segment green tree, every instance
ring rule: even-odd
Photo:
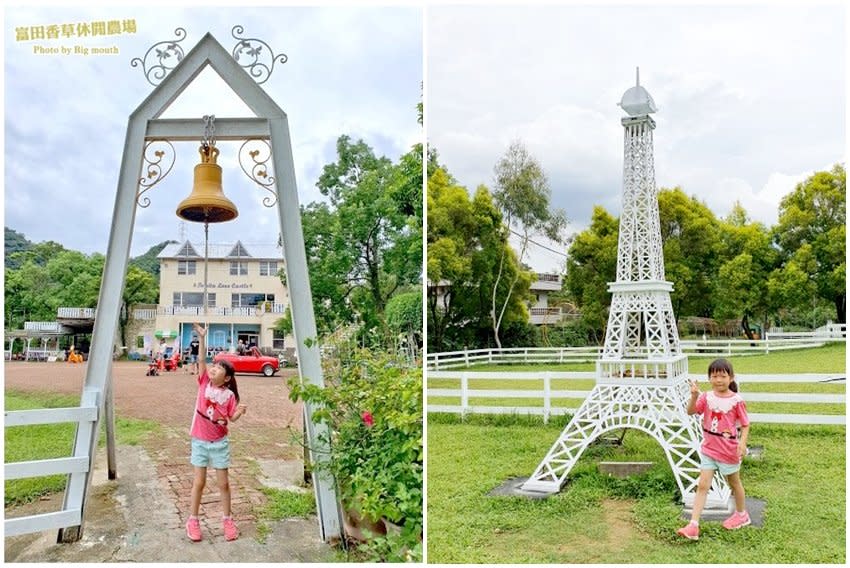
[[[24,235],[8,227],[4,227],[5,239],[4,238],[5,262],[5,268],[19,268],[21,263],[11,260],[14,253],[26,251],[34,245]]]
[[[413,291],[398,294],[389,300],[386,307],[386,320],[389,327],[395,334],[404,336],[409,354],[412,358],[416,357],[419,349],[422,345],[422,330],[423,314],[422,305],[423,299],[421,287]]]
[[[421,178],[422,158],[421,146],[417,145],[395,165],[387,157],[377,157],[369,146],[361,140],[354,142],[346,135],[337,140],[337,161],[324,167],[317,186],[330,203],[312,203],[301,212],[317,321],[323,331],[330,331],[342,323],[354,321],[357,313],[363,319],[366,329],[382,327],[386,303],[401,287],[418,282],[422,264],[421,236],[422,224]]]
[[[759,318],[763,328],[767,326],[770,313],[769,280],[771,274],[778,265],[778,253],[771,245],[770,233],[763,224],[750,221],[743,207],[736,203],[730,215],[721,222],[721,239],[723,243],[723,253],[714,291],[716,317],[724,319],[739,318],[744,332],[749,339],[755,338],[751,323],[752,319]]]
[[[680,187],[669,189],[660,189],[658,196],[660,223],[666,278],[674,284],[671,299],[675,314],[708,317],[712,315],[712,290],[718,270],[722,245],[719,222],[711,210],[695,197],[688,197]]]
[[[427,275],[429,280],[428,297],[429,347],[437,351],[446,349],[488,345],[494,337],[490,316],[492,305],[492,291],[501,262],[502,268],[501,286],[497,287],[497,301],[508,301],[502,323],[506,326],[528,321],[526,305],[531,274],[521,269],[507,241],[507,229],[502,222],[502,217],[486,187],[480,186],[471,199],[465,187],[457,185],[442,168],[436,168],[430,176],[428,183],[428,240]],[[509,290],[509,283],[515,280],[517,284]]]
[[[592,213],[591,224],[587,229],[575,236],[569,249],[566,265],[565,287],[569,294],[581,311],[582,322],[594,342],[599,342],[607,320],[607,314],[611,299],[607,283],[614,281],[616,276],[618,233],[618,220],[612,216],[602,206],[595,206]]]
[[[539,163],[528,151],[521,141],[517,140],[510,144],[505,154],[500,158],[495,167],[495,190],[492,197],[503,214],[504,221],[508,228],[520,237],[520,248],[518,260],[521,265],[529,243],[534,236],[544,236],[557,243],[564,243],[563,232],[566,226],[566,216],[562,211],[550,209],[551,191],[544,171]],[[490,316],[496,345],[501,348],[499,331],[514,290],[522,276],[522,271],[516,270],[512,276],[505,274],[507,251],[503,251],[492,287]],[[499,291],[503,286],[503,277],[508,283],[506,295],[499,300]]]
[[[289,306],[288,305],[285,309],[282,317],[275,321],[274,330],[284,336],[291,334],[293,331],[293,325],[291,313]]]
[[[96,307],[104,258],[102,254],[85,255],[77,251],[66,250],[55,242],[35,244],[29,251],[16,253],[23,262],[19,269],[5,269],[5,308],[8,315],[8,325],[13,328],[21,326],[25,320],[38,321],[54,321],[57,315],[57,309],[64,306],[81,307]]]
[[[768,294],[772,313],[779,321],[793,322],[799,319],[802,313],[811,311],[813,301],[817,296],[817,288],[815,282],[808,276],[816,271],[816,261],[810,244],[804,243],[782,267],[773,270],[768,281]]]
[[[136,266],[158,278],[160,273],[160,262],[158,255],[168,244],[177,244],[177,241],[167,240],[151,247],[146,252],[139,256],[130,259],[129,265]]]
[[[817,172],[796,186],[794,191],[784,197],[780,203],[778,224],[773,233],[774,242],[779,246],[783,259],[787,262],[807,243],[810,247],[814,263],[806,263],[807,274],[815,284],[817,295],[831,302],[835,308],[835,317],[840,324],[846,322],[846,236],[846,173],[843,165],[837,164],[829,171]]]
[[[158,300],[158,284],[156,278],[152,274],[140,267],[132,264],[128,267],[125,284],[122,294],[122,306],[119,315],[119,325],[122,345],[129,346],[126,335],[127,324],[129,319],[131,307],[135,304],[142,303],[156,303]]]

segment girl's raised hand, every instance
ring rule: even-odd
[[[193,323],[193,328],[196,333],[201,337],[205,336],[207,331],[206,328],[201,326],[196,322],[197,323]]]
[[[690,391],[692,396],[695,395],[699,395],[701,391],[696,380],[691,380],[690,383]]]

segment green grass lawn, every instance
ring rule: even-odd
[[[622,447],[591,445],[573,469],[563,492],[543,500],[491,496],[487,493],[510,478],[530,475],[558,436],[566,419],[561,416],[545,427],[538,419],[501,416],[474,416],[461,423],[454,417],[430,414],[428,426],[428,562],[437,563],[845,563],[845,428],[834,426],[763,425],[752,428],[750,443],[764,445],[764,459],[745,462],[741,476],[749,496],[766,501],[765,527],[728,532],[715,522],[703,522],[700,542],[680,541],[674,531],[683,524],[676,485],[661,447],[648,435],[629,429]],[[597,473],[598,461],[655,461],[653,468],[645,474],[620,481]]]
[[[845,562],[845,428],[841,426],[753,425],[749,443],[766,447],[763,460],[745,462],[741,476],[749,496],[766,501],[765,527],[728,532],[717,523],[703,523],[700,542],[681,542],[674,531],[683,524],[677,487],[662,449],[651,437],[636,430],[629,430],[623,447],[591,445],[573,469],[563,492],[544,500],[488,496],[490,491],[512,477],[529,477],[571,417],[555,416],[547,426],[537,417],[471,415],[464,421],[450,415],[428,414],[428,562],[435,563],[841,563]],[[824,347],[729,358],[741,379],[743,396],[748,392],[845,393],[844,383],[746,383],[746,374],[845,373],[845,344],[835,343]],[[748,403],[750,413],[781,413],[845,414],[845,404]],[[654,461],[648,474],[618,481],[597,473],[598,461]],[[559,365],[491,365],[471,367],[469,371],[593,371],[593,364]],[[543,390],[543,381],[469,380],[472,389]],[[471,397],[471,405],[542,406],[541,398],[506,399]],[[590,380],[552,380],[553,390],[591,390],[596,381]],[[460,379],[427,379],[428,388],[460,388]],[[690,372],[699,373],[715,358],[689,357]],[[428,397],[429,404],[459,404],[459,397]],[[561,399],[552,403],[564,407],[579,407],[581,399]]]
[[[70,423],[53,424],[12,427],[5,429],[4,459],[6,463],[65,457],[72,455],[75,429],[75,425]],[[67,475],[53,475],[39,477],[5,481],[5,507],[31,501],[43,495],[64,490]],[[25,393],[7,389],[5,393],[5,411],[50,408],[74,407],[79,406],[80,400],[79,396],[66,396],[47,393]],[[159,427],[155,422],[117,418],[115,428],[116,442],[120,444],[133,445],[140,443],[146,436],[156,431]],[[105,436],[103,428],[100,439],[100,445],[105,445]]]

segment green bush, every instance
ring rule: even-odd
[[[301,385],[296,377],[289,380],[290,398],[314,405],[313,422],[327,424],[330,434],[330,458],[326,466],[337,482],[342,503],[349,510],[354,509],[363,517],[374,522],[385,520],[402,527],[400,533],[377,537],[366,544],[365,552],[375,560],[390,561],[421,561],[423,461],[422,370],[406,367],[387,354],[374,354],[367,350],[357,350],[333,372],[325,376],[325,389],[309,384]]]

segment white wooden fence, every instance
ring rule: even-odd
[[[559,364],[577,362],[593,362],[600,358],[602,348],[595,346],[585,347],[565,347],[541,348],[535,347],[478,349],[461,351],[430,353],[426,355],[426,370],[442,370],[484,364]],[[724,357],[763,354],[782,350],[818,347],[830,342],[847,341],[845,337],[827,337],[823,335],[760,340],[730,339],[681,340],[682,352],[691,356]]]
[[[847,328],[847,324],[836,324],[831,322],[811,332],[796,332],[770,331],[766,333],[766,339],[815,339],[842,340],[846,338]]]
[[[428,371],[427,379],[452,379],[460,381],[460,388],[427,388],[427,395],[429,400],[433,397],[450,397],[459,398],[459,405],[427,404],[427,411],[460,414],[508,414],[541,415],[546,423],[551,415],[574,414],[579,408],[554,406],[552,402],[561,399],[584,399],[591,390],[552,390],[552,380],[587,380],[595,378],[595,372],[483,372],[461,371]],[[812,374],[784,375],[775,374],[771,375],[741,375],[735,377],[741,385],[747,402],[768,402],[822,404],[845,404],[845,394],[780,393],[746,392],[746,385],[753,383],[818,383],[845,382],[845,374]],[[783,414],[749,413],[751,420],[756,423],[845,424],[845,415],[807,414]],[[543,389],[493,388],[472,387],[470,382],[505,381],[519,382],[530,381],[542,381]],[[507,399],[542,399],[542,406],[519,406],[514,404],[507,406],[473,405],[469,402],[474,398]],[[704,379],[703,375],[690,374],[692,378]]]
[[[14,518],[4,518],[4,531],[5,537],[82,525],[82,500],[85,489],[90,460],[88,454],[59,458],[8,463],[4,464],[4,479],[9,480],[38,477],[57,474],[70,474],[62,510],[48,513]],[[33,425],[61,423],[78,423],[76,437],[89,440],[93,433],[93,426],[97,419],[99,398],[98,391],[89,389],[84,392],[79,407],[9,411],[4,413],[5,428]]]

